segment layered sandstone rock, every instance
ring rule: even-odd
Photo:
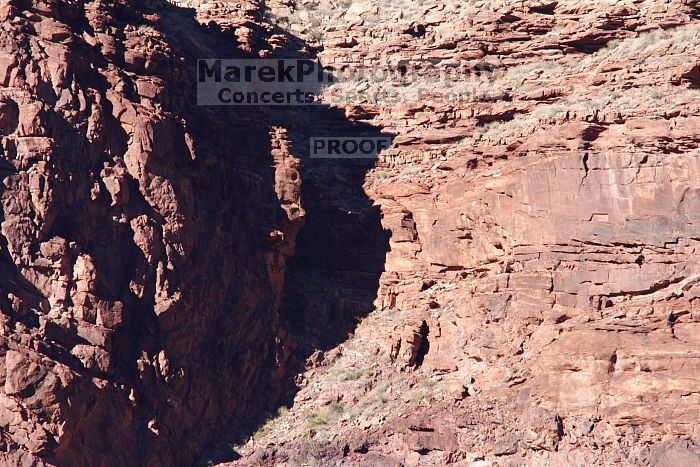
[[[697,5],[692,2],[563,2],[491,2],[409,5],[359,1],[327,18],[322,1],[299,34],[321,45],[320,61],[336,70],[398,68],[400,77],[392,82],[369,78],[340,82],[324,95],[354,120],[366,122],[395,135],[393,148],[384,152],[364,183],[368,195],[382,210],[382,226],[392,234],[374,309],[349,341],[315,360],[299,378],[302,387],[289,411],[270,422],[241,449],[243,465],[308,462],[360,465],[492,465],[541,465],[604,464],[697,465],[700,461],[698,370],[700,331],[696,299],[698,277],[696,212],[700,101],[695,77],[700,37]],[[289,12],[283,4],[272,12],[292,26],[306,9],[299,3]],[[456,63],[467,69],[461,80],[441,81],[435,77]],[[411,76],[411,69],[428,61],[434,75]]]
[[[4,463],[76,465],[190,465],[195,459],[226,463],[234,457],[227,445],[237,441],[238,464],[445,465],[694,465],[700,463],[700,339],[698,239],[699,49],[698,5],[692,1],[339,2],[314,2],[29,2],[0,3],[0,118],[3,223],[0,286],[2,387],[0,417]],[[194,58],[271,56],[316,56],[331,72],[371,71],[328,88],[314,109],[205,108],[194,106]],[[394,145],[375,161],[314,161],[307,156],[309,137],[390,134]],[[293,381],[292,400],[263,426],[261,422]],[[391,80],[376,79],[377,68],[396,72]],[[440,79],[457,66],[457,79]]]

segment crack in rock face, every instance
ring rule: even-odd
[[[700,466],[700,233],[700,61],[700,11],[696,2],[540,0],[384,2],[377,0],[242,1],[186,0],[84,1],[4,0],[0,8],[0,465],[183,465],[611,465]],[[198,59],[301,60],[318,63],[333,80],[312,90],[314,105],[199,105]],[[312,141],[383,142],[372,154],[317,157]]]

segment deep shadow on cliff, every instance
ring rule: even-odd
[[[306,355],[315,350],[324,350],[334,347],[344,340],[353,329],[358,319],[367,315],[373,308],[380,275],[384,271],[385,255],[388,250],[389,233],[382,228],[380,210],[368,198],[363,189],[365,171],[374,167],[375,161],[370,159],[351,159],[345,160],[317,159],[309,157],[308,136],[342,136],[367,137],[387,136],[368,126],[348,123],[343,113],[331,108],[322,107],[309,110],[300,124],[301,128],[292,130],[298,152],[304,161],[302,175],[304,201],[309,214],[297,241],[296,253],[291,261],[284,297],[284,320],[294,334],[305,336],[305,340],[298,343],[297,349]]]
[[[11,56],[10,67],[0,81],[0,174],[5,178],[0,194],[2,233],[0,240],[0,419],[14,421],[0,427],[0,464],[17,465],[47,461],[56,465],[184,465],[236,457],[230,449],[213,449],[246,440],[272,411],[291,400],[297,390],[294,379],[312,352],[329,348],[344,340],[359,318],[371,311],[388,244],[378,211],[366,197],[361,185],[373,160],[310,160],[308,150],[310,136],[379,136],[372,126],[352,124],[341,112],[322,105],[284,108],[197,106],[195,74],[197,58],[251,58],[263,50],[267,57],[313,57],[304,41],[264,23],[262,7],[233,28],[198,23],[193,12],[159,0],[119,2],[47,2],[11,0],[0,5],[4,28],[0,42],[0,57]]]
[[[243,396],[235,412],[226,413],[228,405],[216,403],[217,396],[210,394],[209,406],[223,411],[210,425],[211,432],[196,436],[202,440],[212,440],[196,462],[223,461],[237,457],[228,446],[243,442],[281,406],[290,404],[297,390],[295,378],[313,352],[333,348],[346,339],[360,319],[372,310],[389,245],[388,232],[382,228],[380,211],[368,198],[363,188],[365,173],[374,167],[376,159],[312,159],[309,153],[310,137],[388,137],[374,127],[349,121],[342,111],[325,105],[253,107],[192,107],[196,123],[196,144],[206,146],[208,151],[222,153],[237,170],[266,167],[265,181],[275,180],[269,135],[277,128],[286,129],[291,155],[301,159],[302,201],[306,214],[302,224],[290,227],[276,199],[265,206],[248,206],[248,210],[273,210],[278,225],[262,225],[260,220],[244,216],[237,220],[244,223],[253,222],[261,232],[279,228],[289,235],[293,254],[287,264],[281,297],[269,297],[278,307],[279,315],[262,319],[252,310],[239,309],[217,314],[215,319],[205,324],[207,345],[203,348],[201,358],[191,361],[194,366],[206,361],[211,367],[205,374],[215,381],[211,386]],[[193,58],[253,58],[238,49],[234,30],[223,29],[213,24],[206,28],[193,22],[191,11],[164,4],[163,9],[163,29],[174,51]],[[250,40],[253,50],[266,47],[265,39],[271,35],[284,36],[284,47],[268,54],[266,58],[315,58],[312,50],[299,38],[275,26],[257,27]],[[245,381],[223,379],[232,374],[229,360],[238,361],[242,372],[248,366],[258,366],[255,377]],[[236,324],[245,328],[250,345],[231,346],[229,336],[221,335]],[[239,302],[248,292],[245,283],[237,282],[238,287],[223,292],[229,297],[224,305]],[[261,350],[256,337],[271,333],[265,326],[273,326],[274,345]],[[239,133],[228,126],[250,119],[252,114],[258,128],[252,134],[249,127],[242,125]],[[201,199],[203,205],[193,212],[208,212],[210,199]],[[225,227],[235,237],[238,226],[232,222]],[[245,195],[234,191],[228,196],[240,196],[239,203],[248,203]],[[268,198],[275,188],[268,186]]]

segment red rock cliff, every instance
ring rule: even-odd
[[[193,60],[205,53],[223,57],[242,52],[232,46],[232,36],[202,27],[189,14],[162,2],[125,2],[3,1],[0,5],[0,103],[2,235],[0,266],[1,371],[0,438],[5,465],[30,465],[30,459],[41,458],[58,465],[186,465],[229,422],[274,399],[274,385],[284,371],[289,349],[279,316],[285,264],[304,213],[299,193],[298,160],[288,155],[285,132],[261,112],[221,112],[194,106]]]
[[[0,2],[0,121],[3,218],[0,266],[1,355],[0,432],[6,465],[189,465],[196,460],[254,465],[700,465],[700,334],[698,241],[700,112],[700,10],[695,0],[382,2],[373,0],[302,2],[144,1],[18,1]],[[192,74],[195,58],[285,56],[291,53],[315,56],[330,70],[389,68],[400,73],[394,81],[365,78],[344,81],[323,92],[319,108],[258,109],[196,107]],[[309,160],[308,137],[353,133],[392,135],[394,145],[375,162]],[[434,78],[458,63],[463,79],[446,83]],[[413,68],[431,63],[430,74],[413,77]]]

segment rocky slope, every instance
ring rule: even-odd
[[[2,463],[9,465],[186,465],[203,462],[243,465],[700,465],[700,334],[698,241],[700,126],[700,7],[692,0],[395,2],[181,1],[8,1],[0,2],[0,127],[3,180],[0,292],[2,392],[0,396]],[[362,69],[364,74],[329,87],[314,108],[196,107],[193,62],[199,58],[312,56],[343,77]],[[341,134],[393,135],[393,146],[375,162],[309,159],[309,137]],[[376,70],[393,72],[391,79],[380,79]]]

